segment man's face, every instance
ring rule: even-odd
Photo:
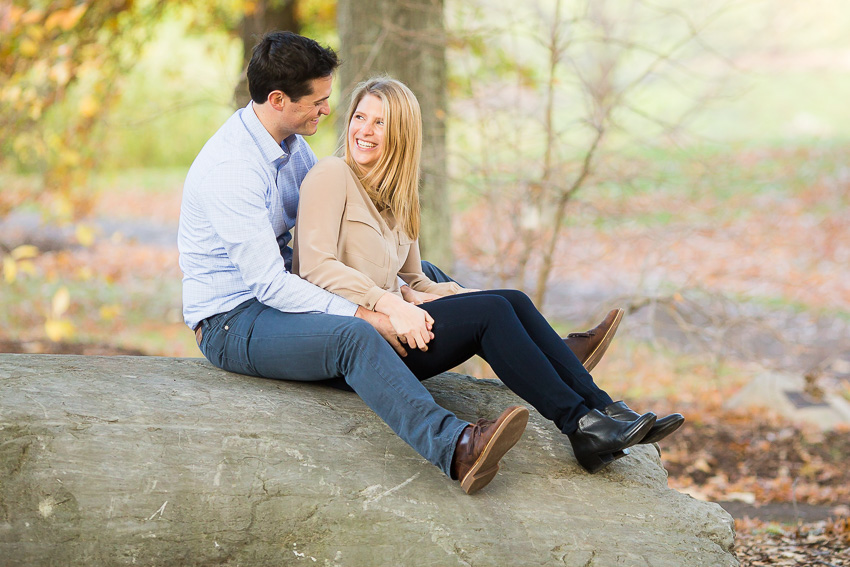
[[[312,92],[302,97],[297,101],[292,101],[287,95],[283,94],[285,103],[281,113],[281,129],[289,134],[298,134],[304,136],[309,136],[316,133],[320,117],[329,114],[330,110],[328,101],[332,88],[333,76],[320,78],[310,81]]]

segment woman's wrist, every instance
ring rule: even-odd
[[[386,291],[374,304],[374,311],[388,315],[390,315],[400,307],[407,305],[405,301],[394,294]]]

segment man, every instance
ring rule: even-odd
[[[212,364],[233,372],[271,378],[304,381],[323,381],[340,377],[406,442],[470,493],[484,487],[495,475],[501,457],[520,439],[528,418],[527,408],[510,406],[495,420],[468,424],[435,403],[429,393],[398,358],[407,354],[386,316],[364,309],[290,274],[292,251],[288,246],[296,219],[299,185],[317,159],[303,138],[316,132],[320,118],[328,114],[333,74],[339,63],[335,53],[310,39],[285,31],[267,34],[255,48],[247,70],[251,103],[236,112],[204,146],[189,170],[184,188],[178,237],[183,283],[183,304],[185,324],[195,330],[200,349]],[[593,349],[601,355],[617,324],[611,324]]]

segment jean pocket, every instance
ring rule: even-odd
[[[224,337],[223,344],[222,361],[224,369],[235,373],[251,375],[258,375],[248,359],[248,338],[228,330],[223,332]]]
[[[224,342],[224,334],[221,327],[217,322],[217,318],[213,317],[201,323],[201,327],[202,337],[199,346],[202,353],[210,363],[219,368],[223,368]]]

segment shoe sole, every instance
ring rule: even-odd
[[[600,342],[594,350],[586,359],[583,364],[588,372],[592,371],[604,355],[608,348],[616,332],[624,314],[624,310],[620,308],[616,309],[617,314],[612,324],[608,329]]]
[[[529,417],[528,409],[517,405],[499,425],[496,431],[472,467],[461,481],[461,488],[468,494],[472,494],[487,485],[495,476],[499,469],[499,462],[504,455],[509,450],[517,443],[524,433]]]
[[[675,420],[664,426],[656,429],[655,431],[651,431],[641,442],[641,444],[649,444],[658,442],[674,432],[683,425],[685,418],[681,415],[679,419]]]
[[[589,473],[593,474],[603,469],[615,461],[628,455],[630,452],[628,448],[625,448],[621,450],[613,453],[597,454],[595,458],[585,459],[580,463]]]

